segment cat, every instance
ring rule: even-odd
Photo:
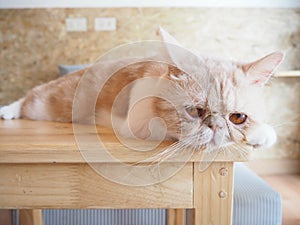
[[[96,71],[101,75],[102,67],[113,68],[115,62],[102,63],[72,73],[53,81],[33,88],[26,96],[15,102],[0,109],[0,117],[6,120],[19,118],[35,120],[96,124],[116,128],[122,137],[145,139],[150,140],[165,139],[178,140],[187,145],[199,147],[220,147],[235,143],[241,143],[258,148],[266,148],[271,146],[275,143],[277,138],[274,129],[269,125],[265,123],[264,103],[262,97],[263,88],[284,58],[284,54],[280,52],[275,52],[250,63],[222,60],[196,54],[184,49],[171,35],[161,28],[159,32],[165,47],[164,51],[171,63],[148,59],[131,63],[116,71],[104,85],[100,75],[93,75]],[[89,71],[92,76],[87,77],[85,83],[80,82]]]

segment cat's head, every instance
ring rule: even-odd
[[[225,61],[196,55],[184,49],[165,31],[161,30],[161,35],[164,41],[172,44],[167,44],[167,51],[174,64],[169,66],[169,72],[166,77],[172,84],[162,89],[163,91],[162,95],[166,97],[167,101],[160,98],[156,99],[154,109],[158,117],[162,118],[165,122],[168,128],[167,134],[171,137],[184,141],[193,146],[204,146],[221,147],[233,142],[240,143],[245,143],[257,147],[270,147],[276,140],[276,135],[274,129],[265,123],[266,115],[264,109],[264,103],[262,93],[264,85],[270,78],[277,67],[283,59],[284,54],[280,52],[276,52],[250,63],[245,63],[230,61]]]

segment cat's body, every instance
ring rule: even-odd
[[[278,51],[252,63],[245,63],[217,60],[205,57],[199,57],[194,65],[187,65],[194,68],[188,71],[184,69],[189,62],[190,55],[176,54],[168,45],[167,50],[174,65],[148,60],[131,64],[115,72],[99,91],[99,86],[103,85],[104,80],[97,76],[91,76],[86,79],[85,84],[80,84],[90,67],[34,88],[23,98],[18,101],[0,109],[0,117],[6,119],[23,118],[35,120],[42,120],[96,124],[113,127],[123,136],[145,139],[173,139],[182,140],[188,145],[221,147],[233,142],[244,143],[257,147],[268,147],[276,141],[276,135],[273,128],[264,123],[265,115],[263,109],[264,104],[261,98],[262,88],[282,60],[283,54]],[[174,39],[162,29],[161,34],[164,41],[174,43]],[[79,83],[83,89],[82,93],[77,90]],[[101,64],[98,69],[101,76]],[[96,100],[91,100],[96,93]]]

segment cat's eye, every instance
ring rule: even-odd
[[[190,107],[186,107],[186,111],[191,117],[196,118],[201,117],[205,114],[205,110],[199,107],[189,106]]]
[[[231,115],[230,113],[229,119],[233,124],[240,125],[246,122],[247,118],[247,115],[242,113],[232,113]]]

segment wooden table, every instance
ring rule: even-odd
[[[232,221],[233,181],[233,171],[234,161],[247,161],[247,155],[242,157],[238,154],[234,159],[228,158],[224,155],[219,155],[207,170],[200,172],[198,168],[200,161],[199,156],[195,155],[185,163],[182,169],[172,177],[162,182],[156,184],[138,187],[119,184],[101,176],[86,162],[77,146],[71,124],[35,121],[18,120],[6,121],[0,120],[0,209],[20,209],[21,224],[42,224],[41,209],[46,208],[168,208],[168,225],[175,225],[184,224],[185,216],[185,209],[193,209],[194,215],[193,222],[198,225],[202,224],[229,225]],[[150,156],[154,152],[140,152],[132,151],[123,146],[109,129],[98,127],[94,133],[89,130],[87,126],[82,125],[81,133],[87,137],[101,134],[102,141],[107,145],[112,154],[129,163],[140,161],[142,158]],[[115,163],[108,160],[97,161],[92,163],[105,163],[109,165]],[[164,142],[154,151],[159,151],[170,143]],[[146,145],[150,143],[136,141],[136,145]],[[93,147],[93,142],[89,143]]]

